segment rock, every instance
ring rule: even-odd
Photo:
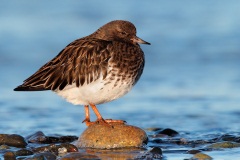
[[[34,133],[30,135],[29,135],[26,137],[25,137],[29,143],[38,143],[45,142],[47,138],[46,138],[45,134],[41,131],[38,131]]]
[[[0,148],[0,150],[10,149],[10,147],[6,145],[1,145]]]
[[[49,145],[36,148],[34,148],[34,152],[42,152],[47,151],[53,153],[53,154],[58,155],[60,151],[60,154],[63,154],[63,150],[64,151],[66,150],[65,154],[67,152],[78,152],[78,148],[72,144],[64,143],[66,144],[58,144],[60,145],[55,144],[51,144]]]
[[[67,150],[67,148],[63,147],[62,148],[58,148],[58,156],[63,156],[68,153]]]
[[[9,135],[11,134],[0,134],[0,145],[5,145],[21,148],[23,148],[27,146],[27,143],[23,137],[19,135],[15,134]]]
[[[74,141],[78,139],[78,137],[74,136],[46,136],[43,132],[39,131],[35,133],[26,137],[26,140],[27,138],[28,142],[33,143],[41,143],[45,144],[58,143],[69,143]]]
[[[226,134],[221,136],[216,140],[219,141],[233,141],[231,142],[236,141],[237,137],[233,135]]]
[[[4,159],[7,160],[16,160],[16,157],[14,153],[9,151],[10,152],[6,152],[4,155]]]
[[[192,149],[193,150],[189,150],[185,153],[192,154],[196,154],[202,152],[200,150],[196,150]]]
[[[191,159],[192,160],[211,160],[214,159],[206,154],[202,153],[198,153],[194,155]]]
[[[220,148],[233,148],[240,147],[240,143],[230,142],[226,141],[224,142],[220,142],[212,144],[206,147],[209,148],[217,149]]]
[[[162,134],[167,135],[171,137],[173,137],[179,134],[178,132],[172,129],[168,128],[163,130],[162,130],[157,133],[158,134]]]
[[[111,124],[111,126],[109,126],[102,124],[93,124],[88,127],[81,135],[78,140],[76,146],[80,147],[81,148],[89,148],[108,149],[115,148],[136,147],[140,147],[146,144],[147,144],[148,138],[146,132],[141,129],[137,127],[129,125],[121,124]]]
[[[65,144],[61,144],[60,143],[59,148],[66,148],[67,150],[67,152],[78,152],[78,148],[74,145],[73,144],[63,143]]]
[[[21,149],[15,152],[16,157],[17,156],[26,156],[34,154],[33,153],[33,152],[27,149]]]

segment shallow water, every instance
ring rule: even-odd
[[[239,133],[240,127],[240,44],[240,20],[240,1],[235,0],[225,1],[187,1],[183,3],[179,1],[157,1],[153,3],[134,1],[120,1],[113,4],[106,1],[92,3],[74,1],[67,3],[44,1],[38,2],[2,1],[0,8],[0,74],[0,110],[1,120],[0,129],[1,133],[14,133],[24,135],[40,130],[47,134],[78,135],[85,129],[85,125],[80,122],[84,119],[84,107],[74,106],[66,102],[53,93],[49,92],[13,92],[12,89],[18,85],[46,62],[52,58],[64,47],[73,40],[91,33],[110,20],[119,19],[125,19],[134,23],[138,30],[138,36],[147,41],[151,42],[151,46],[141,45],[146,57],[146,67],[140,80],[131,92],[122,98],[113,102],[99,106],[99,110],[105,118],[124,119],[130,124],[145,128],[155,127],[166,128],[171,128],[180,132],[188,132],[193,136],[198,135]],[[240,155],[238,149],[211,153],[218,159],[234,158]],[[168,159],[180,159],[178,154],[167,154]],[[188,157],[184,155],[182,159]]]

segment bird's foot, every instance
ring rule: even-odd
[[[81,122],[86,124],[86,126],[89,126],[95,123],[96,122],[91,122],[89,118],[87,118],[85,119]]]
[[[116,120],[110,119],[106,119],[100,118],[102,119],[97,119],[95,122],[95,123],[100,124],[107,125],[105,126],[112,127],[113,125],[124,124],[127,122],[123,120]]]
[[[114,124],[124,124],[127,122],[123,120],[119,120],[107,119],[100,118],[93,122],[89,121],[91,120],[87,118],[86,119],[82,121],[82,123],[86,123],[87,127],[88,126],[95,124],[102,124],[107,126],[110,127]]]
[[[106,122],[110,124],[112,123],[115,124],[123,124],[128,123],[124,120],[119,120],[109,119],[105,119]]]

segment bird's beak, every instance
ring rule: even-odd
[[[133,39],[132,37],[132,41],[135,43],[145,44],[150,45],[150,43],[145,41],[138,37],[136,35]]]

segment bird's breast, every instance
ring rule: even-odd
[[[69,102],[76,105],[83,105],[96,104],[100,104],[108,102],[116,99],[123,96],[124,95],[130,91],[133,85],[133,83],[130,79],[129,81],[119,79],[115,76],[108,75],[105,79],[101,79],[101,78],[91,83],[82,85],[82,86],[77,87],[75,83],[68,85],[62,90],[56,90],[55,92],[59,95],[61,96]]]

